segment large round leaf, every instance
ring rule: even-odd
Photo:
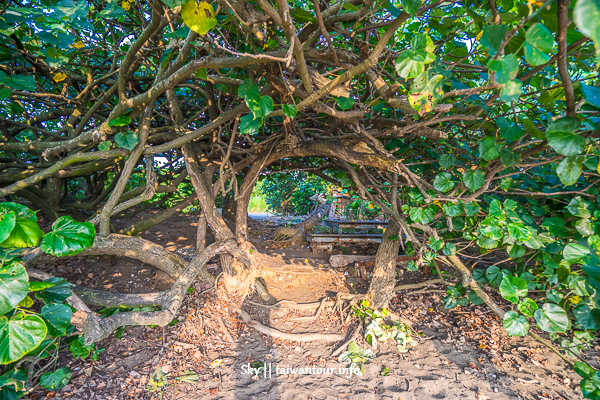
[[[506,299],[511,302],[516,304],[519,300],[519,297],[525,297],[528,292],[528,287],[527,283],[524,279],[516,277],[505,275],[503,278],[499,288],[500,294]]]
[[[435,177],[433,185],[436,190],[443,192],[447,192],[454,188],[456,184],[452,180],[452,175],[446,172],[442,172]]]
[[[580,261],[588,255],[590,251],[587,247],[574,243],[570,243],[565,246],[563,252],[563,256],[567,261],[571,263],[575,262]]]
[[[474,171],[469,169],[464,173],[463,177],[463,181],[466,187],[473,191],[477,190],[482,186],[485,181],[485,175],[482,170],[478,169]]]
[[[79,222],[68,216],[62,216],[52,226],[52,231],[45,235],[42,240],[41,247],[44,252],[57,256],[64,256],[77,254],[93,245],[95,236],[95,228],[90,222]]]
[[[573,132],[555,131],[546,131],[546,137],[550,146],[559,154],[567,156],[579,155],[583,152],[585,145],[585,138]]]
[[[0,247],[11,248],[17,248],[34,247],[38,245],[39,241],[44,234],[44,232],[39,228],[38,224],[30,219],[21,217],[16,217],[15,225],[10,234],[0,245]]]
[[[70,307],[64,304],[48,304],[41,308],[40,315],[46,320],[48,324],[49,333],[54,336],[64,335],[67,329],[70,325],[72,315],[72,311]]]
[[[45,337],[47,332],[47,328],[43,320],[38,315],[29,315],[22,313],[18,313],[10,319],[4,317],[0,317],[0,364],[7,364],[22,358],[24,355],[38,347]]]
[[[0,269],[0,315],[5,314],[22,301],[27,296],[29,285],[29,279],[25,268],[21,263],[13,262]]]
[[[505,313],[503,320],[503,325],[509,336],[523,336],[527,335],[529,328],[529,323],[525,317],[521,315],[514,311],[509,311]]]
[[[534,317],[539,327],[543,330],[550,333],[559,332],[565,332],[570,326],[570,322],[565,310],[556,304],[552,303],[547,303],[542,306],[542,308],[535,311]]]

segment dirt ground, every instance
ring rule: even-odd
[[[162,399],[411,399],[580,399],[579,378],[558,356],[528,338],[507,338],[499,320],[483,306],[445,310],[442,302],[443,294],[440,286],[397,295],[389,309],[412,323],[413,328],[421,335],[416,346],[401,355],[393,345],[381,345],[376,350],[377,357],[365,363],[362,375],[352,374],[331,354],[341,343],[308,342],[300,343],[266,337],[244,323],[235,312],[240,305],[197,281],[171,327],[127,327],[120,338],[112,336],[97,345],[104,349],[97,361],[75,360],[68,354],[62,355],[59,364],[70,366],[73,372],[72,382],[59,392],[34,392],[31,399]],[[275,228],[286,221],[267,216],[257,216],[250,224],[251,239],[260,250],[270,256],[269,265],[275,273],[265,279],[274,301],[289,300],[299,303],[317,303],[326,298],[335,298],[336,293],[362,291],[368,283],[351,276],[346,268],[330,269],[327,254],[313,255],[308,248],[291,248],[274,245],[269,241]],[[100,289],[138,293],[165,289],[172,283],[169,277],[150,266],[126,258],[76,257],[45,266],[48,271],[77,283]],[[325,305],[317,315],[314,308],[307,310],[290,310],[267,304],[257,295],[252,295],[241,305],[254,319],[284,332],[351,333],[355,322],[345,323],[347,310]],[[192,214],[181,214],[141,234],[190,260],[194,253],[197,217]],[[432,279],[418,272],[405,272],[400,283],[412,283]],[[342,253],[374,254],[375,248],[337,248]],[[208,266],[215,275],[219,273],[218,259],[212,259]],[[249,373],[258,363],[266,367],[267,372]],[[359,338],[356,342],[366,349],[367,344]],[[116,225],[128,223],[116,220]]]

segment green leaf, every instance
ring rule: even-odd
[[[6,240],[10,235],[16,224],[16,216],[14,211],[10,211],[0,215],[0,243]]]
[[[439,161],[441,168],[448,169],[454,167],[456,164],[456,158],[452,155],[444,154],[440,156]]]
[[[563,253],[563,257],[570,263],[572,263],[580,261],[588,255],[590,251],[587,247],[574,243],[570,243],[565,246]]]
[[[480,42],[483,47],[487,49],[490,55],[495,55],[499,48],[504,38],[504,36],[507,30],[507,25],[487,25],[483,27],[483,32],[481,37]]]
[[[589,204],[579,196],[572,199],[569,203],[566,208],[573,216],[581,218],[590,218],[592,215],[589,210]]]
[[[446,243],[442,250],[443,254],[447,256],[451,256],[456,254],[457,248],[455,244],[453,243]]]
[[[272,112],[274,108],[274,103],[273,99],[269,96],[262,96],[258,104],[257,108],[253,109],[252,110],[256,118],[264,118],[268,116]]]
[[[511,237],[517,240],[526,241],[530,239],[532,235],[526,226],[522,223],[514,222],[515,223],[510,223],[506,226]]]
[[[467,297],[474,306],[475,304],[475,306],[483,304],[484,302],[474,291],[470,291],[467,295]]]
[[[594,375],[596,371],[592,367],[585,363],[584,362],[576,361],[573,366],[575,372],[583,378],[588,378]]]
[[[575,184],[578,180],[582,172],[582,168],[583,158],[579,156],[568,156],[563,159],[558,165],[556,169],[556,173],[560,180],[563,185],[568,186]]]
[[[10,88],[15,90],[24,91],[36,91],[37,85],[34,75],[12,75],[4,80],[5,85]]]
[[[45,302],[46,304],[51,303],[59,303],[67,299],[71,294],[70,286],[68,282],[61,278],[55,277],[47,280],[44,282],[52,283],[53,285],[42,290],[35,292],[35,297]]]
[[[525,37],[527,42],[536,47],[542,51],[546,52],[550,52],[554,45],[554,39],[550,30],[546,28],[543,24],[539,23],[535,23],[527,31]]]
[[[487,161],[491,161],[498,158],[500,154],[500,147],[495,138],[493,137],[485,137],[479,144],[479,153],[481,158]]]
[[[44,234],[36,222],[29,219],[16,217],[15,225],[10,234],[0,245],[0,247],[11,248],[19,248],[34,247],[38,244],[40,239]]]
[[[72,315],[72,311],[70,307],[64,304],[48,304],[43,306],[40,313],[47,323],[50,335],[57,336],[65,335],[67,329],[70,325]]]
[[[600,400],[600,371],[597,371],[596,374],[589,379],[582,379],[580,383],[580,388],[584,397],[584,398],[594,400]]]
[[[409,215],[412,220],[419,223],[424,224],[428,224],[433,220],[434,216],[434,212],[429,208],[424,208],[412,207],[409,211]]]
[[[566,208],[573,216],[581,218],[590,218],[591,214],[589,210],[589,204],[585,201],[579,195],[570,201]]]
[[[482,170],[478,169],[474,171],[470,169],[466,170],[463,176],[463,181],[466,187],[473,191],[474,191],[482,187],[485,180],[485,174]]]
[[[576,323],[584,329],[600,329],[600,309],[591,310],[588,305],[584,304],[573,309],[573,313],[575,318]]]
[[[284,104],[282,107],[283,112],[285,116],[290,117],[288,118],[293,119],[297,116],[298,112],[297,108],[292,104]]]
[[[78,359],[79,358],[83,359],[87,358],[90,354],[91,352],[90,347],[84,345],[82,341],[83,340],[81,336],[74,340],[72,341],[69,347],[69,349],[74,359]]]
[[[537,303],[531,299],[526,297],[519,302],[518,307],[520,312],[529,317],[533,317],[534,314],[538,307]]]
[[[414,52],[423,56],[425,64],[431,64],[435,59],[435,46],[430,36],[426,33],[418,33],[413,36],[411,40],[411,47]]]
[[[436,175],[433,185],[436,190],[443,192],[447,192],[451,190],[455,187],[456,183],[452,181],[452,175],[449,173],[443,172]]]
[[[249,113],[244,116],[240,119],[240,130],[242,134],[252,134],[257,133],[263,122],[263,118],[255,118],[253,114]]]
[[[27,295],[29,287],[29,278],[25,268],[23,265],[17,262],[10,263],[5,263],[3,268],[0,269],[0,315],[5,314],[11,310],[24,299]]]
[[[203,1],[189,0],[181,7],[181,16],[185,24],[193,31],[201,35],[204,35],[217,25],[217,20],[215,16],[213,7],[210,3]]]
[[[29,315],[22,313],[18,313],[9,319],[4,316],[0,317],[0,364],[7,364],[18,360],[31,351],[37,348],[45,338],[47,332],[47,328],[43,320],[38,315]]]
[[[40,385],[45,388],[51,391],[57,391],[61,389],[68,384],[71,378],[72,374],[68,367],[62,367],[53,372],[47,372],[43,374],[40,378]]]
[[[496,81],[500,84],[505,84],[512,80],[516,78],[519,68],[519,64],[516,55],[512,54],[505,55],[501,60],[492,59],[491,58],[487,65],[490,70],[495,72],[495,77]]]
[[[595,107],[600,108],[600,88],[595,87],[593,86],[589,86],[582,82],[580,82],[581,91],[587,103]]]
[[[529,323],[525,317],[521,315],[514,311],[507,311],[504,316],[503,321],[503,325],[509,337],[510,336],[526,336],[529,330]]]
[[[505,273],[499,269],[500,268],[496,266],[492,266],[487,268],[486,273],[486,277],[490,283],[494,286],[499,286],[501,282],[502,282],[505,275]]]
[[[125,149],[132,150],[135,148],[139,141],[138,135],[132,131],[127,131],[126,133],[120,132],[116,134],[114,138],[117,145],[118,146]]]
[[[588,219],[581,219],[576,222],[575,227],[578,233],[579,233],[584,237],[586,237],[594,234],[594,229],[590,220]]]
[[[423,2],[423,0],[401,0],[402,7],[405,12],[414,17],[417,13],[419,9]]]
[[[395,70],[397,74],[401,77],[405,79],[411,79],[416,77],[425,71],[424,57],[420,55],[415,54],[413,50],[408,49],[401,52],[395,62]]]
[[[119,117],[118,117],[110,121],[108,124],[109,127],[116,127],[129,125],[132,121],[131,117],[127,116],[128,115],[124,115]]]
[[[511,80],[504,84],[504,86],[501,91],[501,98],[503,102],[509,103],[516,102],[520,97],[522,93],[522,82],[519,80]]]
[[[600,3],[596,0],[577,0],[573,13],[573,16],[575,23],[581,32],[586,36],[590,38],[595,42],[596,48],[596,55],[600,54]]]
[[[515,165],[518,164],[521,158],[521,154],[508,147],[504,147],[500,152],[500,159],[503,165],[507,167],[510,167]]]
[[[441,250],[444,245],[444,243],[443,239],[436,239],[432,236],[431,235],[428,239],[429,246],[432,250],[436,252],[440,250]]]
[[[470,202],[466,202],[464,206],[465,210],[467,216],[474,216],[478,214],[481,210],[481,207],[474,201]]]
[[[585,147],[585,138],[584,138],[574,132],[579,128],[579,121],[573,118],[563,118],[563,119],[553,122],[548,128],[546,132],[546,138],[550,146],[559,154],[567,156],[572,156],[581,154]]]
[[[17,203],[11,202],[4,202],[0,204],[0,215],[14,211],[16,218],[20,218],[35,222],[37,221],[36,213],[27,207]]]
[[[529,64],[533,66],[537,66],[542,65],[546,63],[550,60],[550,55],[546,52],[541,51],[540,49],[534,46],[528,42],[525,42],[524,47],[525,53],[525,58]]]
[[[95,227],[89,222],[79,222],[68,216],[62,216],[53,223],[52,227],[52,231],[45,235],[41,243],[41,247],[44,252],[56,256],[62,256],[75,255],[92,246],[94,242],[95,234]]]
[[[570,328],[570,322],[567,314],[563,308],[553,303],[545,303],[542,308],[537,310],[534,314],[535,319],[539,327],[543,330],[550,333],[560,332],[564,332]]]
[[[447,216],[454,217],[461,216],[464,212],[463,206],[462,202],[454,203],[449,202],[444,204],[443,204],[442,208],[444,212]]]
[[[351,108],[354,105],[355,101],[352,97],[336,97],[336,103],[338,107],[342,110],[347,110]]]
[[[511,302],[515,304],[519,302],[519,297],[525,297],[528,292],[528,287],[527,283],[524,279],[516,277],[505,275],[499,287],[500,294],[506,299]]]
[[[525,57],[529,64],[536,66],[544,64],[550,60],[550,56],[549,54],[553,48],[554,44],[554,39],[550,31],[541,23],[535,23],[526,31]]]

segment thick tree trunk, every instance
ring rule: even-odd
[[[216,240],[222,242],[236,240],[236,236],[228,226],[223,217],[218,211],[212,193],[208,184],[204,178],[197,161],[193,150],[190,145],[184,145],[183,150],[187,169],[208,224],[213,232]],[[256,276],[257,272],[254,265],[245,265],[239,260],[229,254],[221,254],[220,256],[223,273],[223,281],[228,291],[240,296],[244,296],[248,294]],[[249,253],[243,255],[250,259]]]
[[[400,247],[400,240],[395,238],[395,240],[390,239],[391,236],[399,237],[399,226],[394,220],[390,220],[382,241],[379,247],[376,255],[373,276],[368,292],[373,302],[373,308],[376,309],[386,307],[394,294],[395,280],[395,270],[397,262],[397,258]]]

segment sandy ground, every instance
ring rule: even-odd
[[[418,345],[402,355],[392,345],[381,345],[376,350],[377,357],[365,364],[363,375],[351,374],[331,353],[340,343],[311,342],[301,343],[271,338],[260,334],[242,322],[234,311],[241,305],[196,281],[193,293],[187,297],[175,324],[166,328],[139,327],[127,328],[121,339],[110,337],[98,345],[105,348],[98,361],[74,360],[68,355],[61,356],[59,365],[69,365],[74,372],[72,382],[59,392],[32,394],[33,398],[78,399],[417,399],[580,399],[579,378],[555,354],[528,339],[507,337],[499,321],[483,306],[445,310],[439,286],[426,293],[399,294],[389,308],[412,323],[421,336]],[[262,252],[270,255],[269,264],[277,272],[265,278],[270,291],[276,300],[288,299],[300,303],[316,302],[338,293],[364,289],[368,283],[351,277],[345,269],[331,270],[327,263],[328,255],[313,256],[309,248],[291,248],[274,245],[268,241],[276,227],[286,222],[269,216],[256,215],[250,231],[252,239]],[[90,287],[121,291],[142,292],[169,287],[169,279],[149,266],[133,260],[91,257],[69,259],[46,267],[49,271]],[[291,311],[266,305],[257,295],[246,298],[241,306],[257,320],[285,332],[351,333],[353,323],[346,325],[337,307],[324,307],[316,318],[301,320],[297,318],[314,316],[315,310]],[[178,217],[157,226],[141,235],[160,243],[187,258],[193,256],[196,216],[181,213]],[[432,278],[416,273],[405,273],[400,283],[421,281]],[[256,362],[263,363],[271,373],[251,374],[249,368]],[[374,254],[375,248],[347,248],[339,250],[348,253]],[[210,272],[219,273],[218,259],[209,262]],[[359,338],[358,344],[366,348],[367,344]],[[157,378],[157,373],[165,375],[164,379]]]

